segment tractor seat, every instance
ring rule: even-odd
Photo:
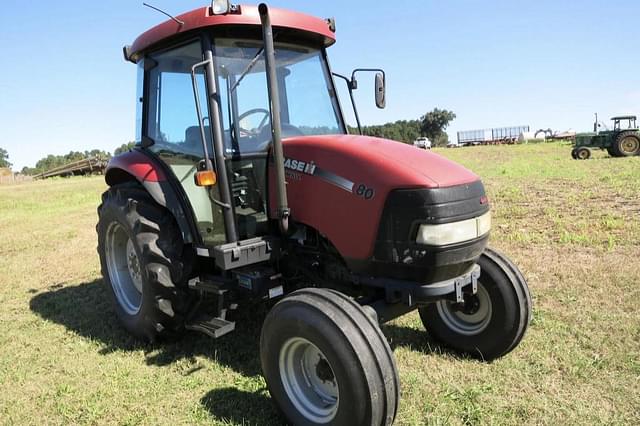
[[[200,130],[199,126],[191,126],[186,129],[185,134],[185,141],[183,147],[188,153],[197,154],[198,156],[202,156],[203,152],[201,141]],[[205,133],[205,137],[209,146],[211,146],[211,142],[210,131],[209,126],[205,126],[204,129]]]

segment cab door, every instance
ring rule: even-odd
[[[149,55],[145,60],[152,65],[146,66],[145,83],[147,102],[142,123],[144,145],[169,167],[186,194],[192,210],[201,239],[206,245],[215,246],[226,242],[224,223],[221,208],[212,202],[210,196],[219,199],[215,186],[212,191],[195,185],[194,175],[198,170],[199,164],[204,158],[191,74],[192,66],[203,61],[202,45],[200,39]],[[201,67],[196,75],[200,99],[207,99],[205,77]],[[205,118],[207,140],[209,154],[213,153],[207,119],[209,115],[207,103],[201,102],[202,113]]]

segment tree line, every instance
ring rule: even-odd
[[[363,126],[362,130],[364,135],[384,138],[399,141],[404,143],[411,144],[419,137],[426,136],[432,142],[432,146],[446,146],[448,142],[448,136],[445,131],[448,126],[457,116],[454,112],[444,109],[435,109],[414,120],[401,120],[394,122],[381,125]],[[357,133],[357,128],[349,128],[350,133]]]

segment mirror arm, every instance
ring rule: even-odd
[[[359,134],[362,135],[362,129],[360,120],[359,115],[356,104],[353,94],[354,86],[353,82],[356,82],[352,74],[351,80],[347,77],[337,73],[333,72],[333,76],[343,79],[347,85],[353,109],[357,124]]]
[[[353,70],[351,78],[353,80],[355,80],[355,74],[358,72],[378,72],[382,73],[383,77],[383,79],[386,84],[386,75],[384,70],[383,69],[373,68],[358,68]]]

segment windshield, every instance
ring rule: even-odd
[[[215,40],[215,63],[218,79],[225,143],[226,154],[231,155],[260,152],[266,152],[272,139],[269,116],[269,102],[262,41],[220,38]],[[332,82],[322,51],[318,49],[275,42],[276,69],[280,96],[282,131],[283,137],[329,134],[344,134],[345,132]]]

